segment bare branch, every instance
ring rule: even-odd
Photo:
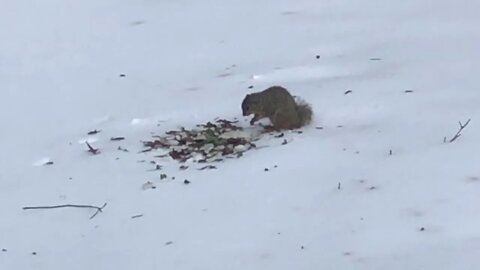
[[[107,203],[103,203],[105,204],[100,207],[92,205],[84,205],[66,204],[62,205],[46,206],[34,206],[24,207],[21,209],[26,210],[31,210],[48,209],[65,208],[69,207],[70,208],[85,208],[96,209],[96,212],[89,218],[92,219],[99,213],[104,211],[102,210],[106,207]]]
[[[463,123],[459,121],[459,130],[457,132],[448,142],[451,143],[458,139],[462,134],[461,133],[466,126],[470,123],[471,119],[468,119],[466,123],[465,121],[465,124],[461,124]],[[444,138],[444,143],[446,140],[446,138]]]

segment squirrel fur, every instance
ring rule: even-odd
[[[280,86],[272,86],[263,91],[250,94],[247,94],[243,101],[241,106],[242,108],[243,116],[254,115],[250,122],[251,126],[257,121],[263,118],[269,118],[272,124],[274,129],[278,130],[287,129],[296,129],[308,125],[311,121],[313,113],[310,105],[302,101],[297,102],[294,97],[290,94],[288,90]]]

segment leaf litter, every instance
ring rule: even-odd
[[[195,162],[202,163],[218,162],[222,161],[226,158],[239,158],[245,152],[256,147],[250,136],[246,136],[242,127],[236,125],[237,121],[233,121],[222,119],[216,119],[213,123],[209,121],[205,124],[196,125],[196,127],[188,130],[183,127],[178,130],[172,130],[165,132],[164,136],[156,135],[152,136],[153,140],[148,140],[142,142],[145,149],[140,152],[148,152],[159,149],[167,150],[169,157],[181,163],[191,160]],[[215,166],[206,166],[201,169],[215,169]],[[183,166],[182,170],[189,167]],[[165,158],[166,155],[159,155]]]

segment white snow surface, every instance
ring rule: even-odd
[[[480,269],[480,104],[478,73],[480,69],[480,1],[416,0],[323,1],[251,0],[236,1],[98,0],[67,1],[63,0],[1,0],[0,5],[0,168],[0,270],[168,269],[353,269],[378,270],[450,269],[463,270]],[[182,126],[188,128],[217,118],[237,119],[249,130],[248,118],[241,116],[240,104],[245,94],[273,85],[282,85],[311,104],[315,113],[314,122],[300,133],[287,132],[284,138],[264,137],[258,150],[247,151],[243,157],[216,164],[217,170],[197,170],[200,164],[188,163],[188,170],[180,170],[177,161],[153,158],[162,151],[141,154],[141,141]],[[67,208],[43,210],[21,210],[26,206],[85,204],[100,206],[106,203],[103,212],[89,220],[95,209]],[[472,120],[454,143],[444,143],[444,137],[451,138],[468,118]],[[86,152],[85,139],[101,151],[97,156]],[[125,141],[109,141],[115,136],[125,136]],[[153,159],[164,168],[154,171]],[[87,137],[87,132],[97,129],[102,132]],[[160,173],[168,174],[168,178],[160,181]],[[130,152],[116,150],[120,146]]]

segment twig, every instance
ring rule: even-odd
[[[105,204],[100,207],[96,207],[96,206],[93,207],[97,209],[96,212],[88,219],[92,219],[99,213],[104,211],[102,210],[106,207],[107,203],[103,203]]]
[[[97,129],[90,131],[86,134],[89,135],[93,135],[97,134],[101,132],[101,130],[95,130]]]
[[[85,141],[85,142],[89,149],[88,152],[93,153],[91,154],[95,155],[99,153],[99,149],[96,149],[91,146],[88,142],[89,141]]]
[[[470,123],[471,119],[468,119],[466,123],[465,124],[461,124],[463,123],[459,121],[459,130],[457,132],[448,142],[451,143],[453,142],[461,136],[461,133],[466,126]],[[444,138],[444,142],[446,141]]]
[[[89,218],[92,219],[99,213],[104,211],[103,210],[107,205],[107,203],[104,203],[101,207],[90,205],[83,205],[67,204],[63,205],[45,206],[34,206],[24,207],[21,209],[26,210],[30,210],[49,209],[64,208],[68,207],[73,208],[87,208],[96,209],[96,212]]]

